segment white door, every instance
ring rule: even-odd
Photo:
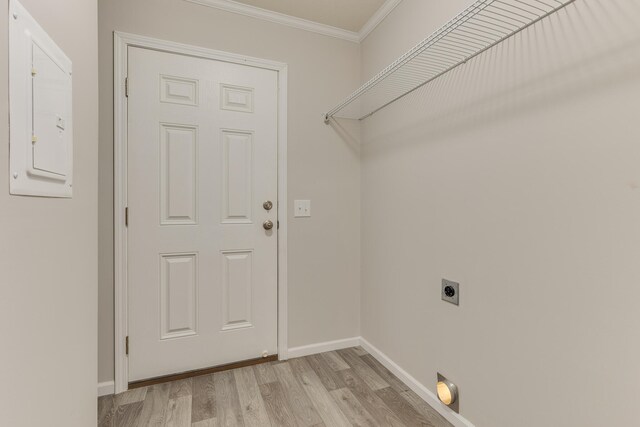
[[[277,352],[277,71],[131,47],[128,51],[128,199],[129,379],[133,381],[254,358]],[[274,203],[270,210],[262,205],[267,201]]]

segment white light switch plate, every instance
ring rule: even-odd
[[[311,204],[310,200],[295,200],[294,203],[294,217],[310,217],[311,215],[311,208],[310,204]]]

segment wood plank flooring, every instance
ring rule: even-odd
[[[363,349],[359,347],[278,362],[271,362],[132,390],[118,395],[101,397],[98,401],[98,427],[143,427],[150,426],[193,427],[270,426],[309,427],[372,426],[405,426],[452,427],[449,423],[403,383]]]

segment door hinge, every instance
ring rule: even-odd
[[[129,82],[128,77],[125,77],[125,97],[129,98]]]
[[[126,336],[125,341],[125,353],[128,357],[129,353],[129,336]]]
[[[129,217],[129,211],[128,207],[125,207],[125,226],[128,227]]]

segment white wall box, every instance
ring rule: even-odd
[[[9,17],[10,35],[9,49],[10,87],[10,194],[57,197],[72,197],[73,150],[72,139],[72,64],[70,60],[19,2],[11,0]]]

